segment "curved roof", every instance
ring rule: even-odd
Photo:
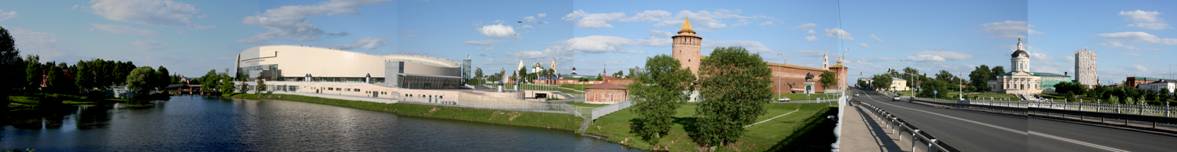
[[[1023,50],[1018,50],[1014,51],[1011,55],[1011,57],[1017,57],[1020,55],[1018,54],[1023,54],[1027,56],[1028,57],[1029,55],[1027,51]]]
[[[342,54],[359,55],[377,57],[382,58],[385,60],[393,60],[412,61],[431,64],[436,65],[448,67],[459,67],[460,63],[453,61],[445,59],[434,57],[418,55],[396,54],[392,54],[379,56],[358,52],[353,51],[330,48],[315,47],[311,46],[287,45],[268,45],[266,46],[259,46],[256,48],[265,47],[289,47],[304,48],[302,49],[296,49],[299,51],[325,51]]]

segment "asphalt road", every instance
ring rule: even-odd
[[[855,98],[859,101],[866,102],[895,114],[900,118],[954,147],[965,152],[982,151],[1015,152],[1020,151],[1063,151],[1067,152],[1098,151],[1177,151],[1177,137],[1157,134],[1053,120],[966,110],[947,109],[905,102],[893,102],[890,97],[882,96],[870,96],[864,94]]]

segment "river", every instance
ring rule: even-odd
[[[175,96],[167,101],[158,102],[152,106],[135,108],[114,108],[110,106],[89,106],[62,108],[58,110],[44,110],[34,113],[7,113],[0,127],[0,150],[33,148],[39,151],[634,151],[620,145],[563,131],[495,125],[478,123],[397,116],[393,114],[314,104],[284,101],[233,101],[195,96]]]

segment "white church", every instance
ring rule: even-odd
[[[1003,92],[1007,94],[1028,95],[1036,95],[1043,92],[1043,88],[1040,87],[1041,81],[1041,77],[1034,75],[1034,73],[1030,72],[1030,54],[1025,49],[1021,38],[1018,38],[1016,49],[1011,55],[1011,63],[1012,71],[997,77],[997,79],[989,82],[990,88],[996,92]]]

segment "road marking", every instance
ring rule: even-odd
[[[1057,140],[1071,143],[1090,147],[1108,151],[1128,151],[1120,149],[1101,145],[1100,145],[1077,140],[1056,136],[1034,131],[1029,131],[1029,134],[1025,131],[1007,128],[989,124],[975,121],[947,115],[916,109],[900,106],[895,105],[883,102],[876,102],[881,103],[894,107],[902,108],[904,109],[921,112],[957,120],[971,123],[989,127],[994,128],[1005,131],[1023,135],[1035,135],[1053,139]]]
[[[749,127],[762,123],[778,118],[784,116],[791,114],[795,112],[799,111],[800,107],[797,108],[792,111],[779,115],[773,117],[768,119],[751,124],[744,126],[745,128]]]

